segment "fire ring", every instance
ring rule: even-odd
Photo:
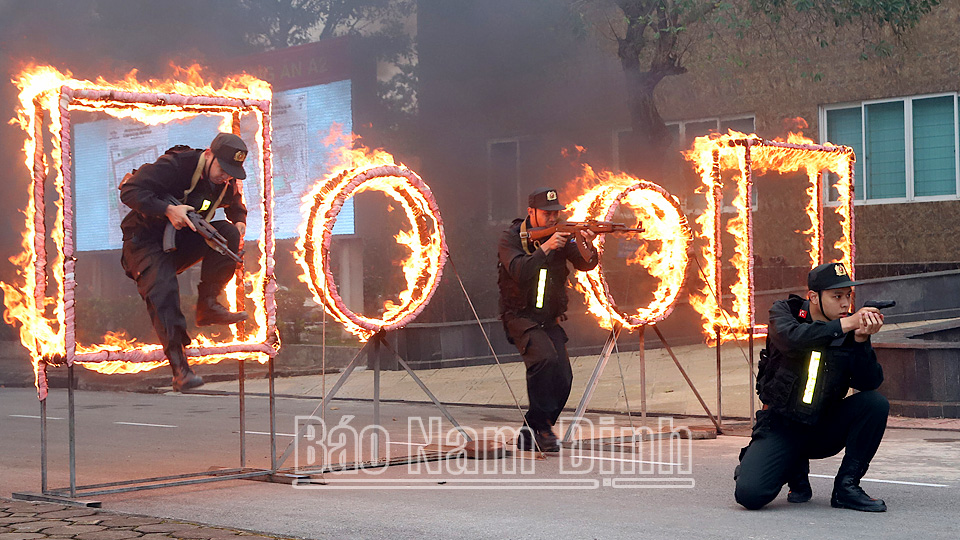
[[[442,222],[438,207],[430,189],[416,173],[405,167],[391,164],[347,171],[319,186],[311,195],[313,201],[298,250],[298,257],[308,276],[307,283],[316,300],[333,316],[345,325],[346,329],[365,340],[380,330],[398,329],[413,321],[429,301],[439,283],[447,252]],[[410,257],[403,264],[406,289],[399,294],[399,303],[387,302],[381,318],[370,318],[356,313],[347,307],[339,294],[334,280],[330,262],[330,250],[333,228],[345,201],[355,194],[367,190],[381,191],[400,205],[412,226],[411,231],[398,233],[397,240],[411,249]]]
[[[640,180],[610,199],[599,193],[592,208],[605,221],[611,221],[621,204],[626,204],[640,212],[643,226],[652,239],[661,241],[663,247],[657,252],[649,254],[643,246],[640,250],[644,256],[638,262],[648,269],[652,277],[659,279],[660,283],[654,294],[654,299],[647,306],[638,308],[635,313],[628,313],[620,309],[612,295],[603,272],[602,262],[593,270],[577,274],[580,284],[593,299],[587,303],[603,308],[606,320],[617,321],[626,328],[636,328],[663,320],[672,312],[683,284],[688,262],[688,248],[692,241],[692,232],[682,211],[678,200],[657,184]],[[601,235],[597,240],[598,249],[602,252],[605,235]]]

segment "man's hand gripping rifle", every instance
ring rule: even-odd
[[[243,263],[242,258],[228,247],[226,239],[196,211],[188,211],[187,215],[198,233],[205,239],[210,247],[219,253],[227,256],[238,263]],[[176,229],[172,223],[167,223],[164,231],[163,240],[163,248],[165,252],[170,252],[176,250]],[[168,204],[178,206],[184,204],[171,195],[167,195],[161,199]]]
[[[636,227],[631,228],[622,223],[592,220],[581,222],[563,221],[554,226],[527,229],[527,234],[530,241],[540,241],[551,236],[556,232],[567,233],[572,233],[579,251],[584,260],[591,260],[592,254],[583,234],[584,231],[589,230],[595,234],[608,233],[641,233],[645,232],[640,222]]]

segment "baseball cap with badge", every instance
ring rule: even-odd
[[[243,163],[247,156],[248,152],[247,147],[240,137],[231,133],[226,133],[220,132],[213,140],[210,146],[211,151],[217,159],[222,169],[231,176],[238,179],[245,179],[246,175],[243,167]]]
[[[855,286],[860,284],[860,282],[852,281],[845,267],[842,263],[826,263],[815,268],[808,273],[808,288],[813,291],[821,291]]]
[[[560,204],[556,190],[551,188],[539,188],[530,194],[528,198],[528,207],[535,208],[547,211],[561,211],[565,210],[565,206]]]

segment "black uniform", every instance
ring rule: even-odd
[[[517,219],[501,236],[498,249],[498,259],[501,319],[509,341],[516,345],[525,363],[529,404],[526,421],[533,430],[549,430],[556,422],[569,396],[572,382],[572,371],[566,349],[567,336],[558,322],[565,315],[568,300],[566,286],[569,270],[567,264],[568,260],[577,270],[587,271],[596,267],[599,260],[595,250],[590,260],[584,260],[573,241],[569,242],[561,249],[546,254],[538,247],[528,254],[521,243],[520,230],[523,219]]]
[[[165,214],[168,203],[161,201],[161,197],[169,194],[181,200],[189,189],[203,150],[175,146],[153,163],[142,166],[120,186],[120,200],[132,209],[122,221],[123,243],[121,262],[127,275],[136,281],[139,293],[144,300],[161,345],[170,357],[169,348],[186,346],[190,341],[180,303],[177,274],[203,259],[198,293],[200,298],[216,298],[235,272],[236,263],[208,246],[200,235],[186,227],[176,232],[176,251],[165,253],[162,248],[163,232],[169,221]],[[225,187],[219,206],[224,207],[226,216],[232,222],[218,221],[210,223],[226,238],[231,251],[237,252],[241,235],[234,223],[245,222],[247,212],[234,179],[222,185],[215,185],[202,175],[185,202],[204,215],[213,207]]]
[[[882,369],[869,342],[856,342],[853,331],[843,334],[839,319],[827,322],[811,320],[808,301],[794,294],[787,300],[777,301],[770,310],[770,323],[765,352],[761,353],[756,390],[765,409],[758,412],[750,444],[741,451],[740,462],[736,474],[736,501],[750,510],[761,508],[776,497],[784,484],[799,476],[805,479],[809,460],[830,457],[847,448],[837,478],[852,478],[859,482],[879,446],[886,426],[889,404],[876,390],[883,381]],[[813,357],[818,358],[816,376],[811,376],[810,364]],[[861,391],[845,398],[850,386]]]

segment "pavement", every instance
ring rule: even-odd
[[[724,435],[710,439],[654,439],[637,446],[619,444],[573,448],[541,457],[529,452],[516,452],[497,460],[448,460],[357,471],[328,472],[302,484],[236,480],[94,496],[109,512],[161,521],[153,524],[101,525],[107,529],[63,536],[94,540],[78,534],[101,533],[109,540],[160,534],[193,539],[214,529],[227,536],[254,534],[283,538],[627,538],[902,538],[906,532],[917,538],[959,538],[960,527],[954,512],[960,503],[960,433],[914,429],[890,429],[862,484],[869,494],[883,498],[891,510],[881,516],[830,508],[829,495],[840,457],[811,462],[814,500],[800,505],[786,503],[785,492],[761,512],[745,511],[734,502],[732,472],[747,437]],[[79,487],[238,466],[237,396],[169,393],[153,394],[76,390],[76,481]],[[0,494],[38,492],[40,480],[37,404],[32,389],[0,389]],[[377,445],[382,458],[404,458],[453,430],[429,403],[382,403],[383,437]],[[48,399],[48,471],[50,487],[61,488],[68,483],[67,392],[55,388]],[[269,467],[269,399],[249,395],[246,401],[246,467]],[[298,440],[285,466],[311,467],[369,457],[369,446],[321,447],[308,438]],[[462,425],[478,430],[517,425],[517,412],[508,408],[449,406],[450,412]],[[317,401],[290,397],[275,400],[278,455],[288,447],[298,426],[296,416],[309,415]],[[327,426],[352,427],[363,435],[372,422],[372,403],[355,400],[335,400],[325,419]],[[588,414],[593,426],[624,428],[638,420],[611,414]],[[3,532],[3,540],[60,536],[41,524],[38,532]],[[185,524],[198,528],[155,533],[142,527]],[[681,426],[688,418],[650,418],[654,425],[668,419]],[[89,525],[64,519],[50,527]],[[409,428],[432,424],[435,418],[439,431]]]
[[[366,476],[355,471],[315,474],[302,486],[240,480],[95,496],[108,510],[0,499],[0,540],[74,539],[79,540],[262,538],[506,538],[637,538],[715,538],[719,537],[792,538],[829,537],[900,538],[907,532],[921,538],[959,538],[960,526],[953,516],[960,499],[960,419],[919,419],[894,417],[863,486],[871,495],[884,497],[891,511],[879,516],[829,508],[829,493],[839,456],[811,463],[815,500],[802,505],[787,504],[784,495],[761,512],[746,512],[732,501],[732,471],[749,430],[749,374],[745,355],[735,342],[720,348],[723,435],[662,446],[571,447],[546,457],[511,450],[505,459],[475,462],[493,466],[474,476],[447,459],[434,470],[413,464],[395,465]],[[187,394],[76,391],[77,483],[84,485],[238,467],[237,381],[220,381]],[[334,456],[311,440],[295,437],[301,416],[322,416],[323,426],[349,428],[358,436],[369,432],[374,378],[371,370],[357,370],[349,377],[325,414],[316,411],[319,398],[334,385],[339,373],[276,378],[277,455],[294,450],[285,466],[310,469],[336,462],[370,460],[372,447],[359,438]],[[512,364],[416,371],[461,425],[480,432],[517,428],[525,402],[523,365]],[[404,371],[381,372],[383,439],[375,439],[379,458],[403,460],[454,431],[410,376]],[[37,492],[40,484],[38,410],[34,389],[0,387],[0,494]],[[647,428],[659,433],[664,422],[696,429],[711,426],[701,404],[666,349],[645,350]],[[587,421],[592,430],[639,428],[641,355],[637,352],[611,354],[591,399]],[[245,467],[270,468],[268,380],[246,380]],[[49,480],[58,489],[68,483],[66,390],[53,389],[47,403]],[[708,408],[717,413],[717,350],[697,345],[672,349]],[[598,361],[596,356],[572,358],[575,382],[569,406],[571,413]],[[433,432],[433,420],[446,431]]]
[[[746,420],[759,405],[755,400],[748,362],[748,346],[746,342],[728,342],[721,347],[718,360],[717,349],[700,344],[644,350],[643,355],[645,369],[641,369],[641,353],[614,351],[605,364],[588,404],[587,411],[637,415],[645,408],[649,414],[691,417],[696,424],[710,425],[704,406],[721,419]],[[520,361],[507,364],[416,370],[416,374],[440,402],[449,405],[464,405],[513,409],[526,407],[525,367]],[[274,379],[275,391],[278,395],[318,399],[338,381],[340,373],[327,373]],[[406,371],[381,371],[380,394],[382,400],[415,403],[430,403],[429,398]],[[571,358],[574,378],[568,410],[574,411],[601,359],[596,355]],[[374,392],[374,371],[359,367],[348,377],[336,396],[341,399],[371,400]],[[960,419],[911,418],[893,416],[890,421],[891,427],[927,429],[960,430]],[[209,383],[197,390],[201,393],[237,393],[240,385],[235,379]],[[245,381],[245,391],[249,394],[267,395],[269,380],[261,378]],[[927,324],[927,321],[886,325],[883,332],[893,332]],[[646,396],[641,391],[641,376],[645,373]],[[763,340],[755,342],[755,355],[763,346]],[[620,339],[632,339],[625,332]],[[718,361],[720,384],[718,389]]]
[[[103,510],[40,502],[17,501],[0,497],[0,540],[33,540],[56,539],[93,540],[123,540],[134,539],[153,540],[170,539],[215,540],[241,537],[246,540],[263,540],[282,537],[261,535],[252,532],[169,519],[112,512]]]

